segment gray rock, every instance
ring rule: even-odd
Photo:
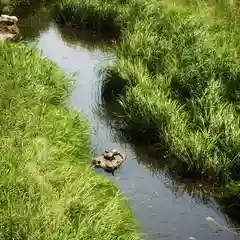
[[[13,38],[19,34],[19,30],[16,24],[18,20],[19,19],[15,16],[3,15],[3,13],[0,17],[0,41],[3,41],[8,40]]]

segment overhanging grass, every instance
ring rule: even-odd
[[[73,0],[62,0],[57,2],[55,7],[53,11],[53,15],[57,22],[78,26],[84,29],[88,29],[96,31],[103,34],[107,34],[113,37],[119,37],[121,29],[121,24],[118,18],[119,13],[119,9],[115,1],[96,0],[92,1],[84,0],[77,1]]]
[[[38,53],[21,45],[0,44],[0,92],[1,96],[0,101],[1,114],[0,119],[1,128],[0,133],[1,138],[0,145],[0,239],[85,239],[140,239],[134,219],[127,203],[110,182],[102,177],[95,175],[88,167],[90,156],[90,140],[88,124],[83,116],[76,112],[71,112],[64,107],[70,86],[69,81],[59,69],[47,59],[43,59]]]

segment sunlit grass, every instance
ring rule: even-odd
[[[0,44],[0,96],[0,107],[1,111],[0,122],[0,149],[0,239],[48,239],[120,239],[140,239],[134,218],[128,206],[127,202],[118,191],[114,185],[104,178],[95,174],[88,166],[90,162],[90,135],[89,126],[84,117],[77,112],[70,111],[64,106],[71,87],[71,82],[54,64],[31,49],[20,45]]]

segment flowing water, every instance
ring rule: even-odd
[[[154,161],[150,156],[147,149],[133,145],[124,140],[112,126],[107,113],[102,113],[98,110],[99,96],[99,84],[101,84],[101,79],[98,73],[99,69],[104,68],[114,57],[114,53],[108,45],[96,38],[87,32],[69,28],[56,26],[51,20],[48,14],[48,9],[42,6],[39,6],[35,9],[17,11],[19,19],[19,27],[24,39],[36,42],[36,46],[43,51],[43,54],[52,60],[67,73],[78,73],[75,77],[75,88],[69,101],[70,107],[80,110],[85,114],[90,121],[93,129],[92,140],[93,149],[96,154],[100,154],[106,149],[116,148],[125,152],[127,157],[123,167],[115,172],[115,176],[106,174],[112,181],[114,181],[130,200],[131,206],[148,240],[167,239],[167,240],[202,239],[235,240],[240,238],[236,232],[229,229],[235,227],[225,214],[220,211],[218,206],[208,199],[201,196],[191,184],[170,179],[163,170],[154,166]],[[103,171],[97,171],[101,174],[105,174]],[[218,224],[226,227],[219,227]]]

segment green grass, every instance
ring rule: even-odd
[[[112,239],[140,239],[136,223],[126,201],[118,191],[114,185],[104,178],[95,174],[88,166],[90,161],[90,133],[88,123],[80,113],[67,110],[65,105],[72,83],[54,64],[34,50],[22,45],[6,44],[0,44],[1,53],[0,60],[0,108],[1,112],[0,121],[0,149],[0,239],[48,239]]]
[[[55,20],[59,23],[69,24],[80,27],[83,29],[90,29],[102,34],[107,34],[113,37],[119,37],[121,28],[121,23],[118,17],[119,14],[117,4],[112,0],[107,1],[103,0],[93,0],[95,1],[81,0],[77,1],[71,0],[62,0],[57,2],[55,7],[53,13]]]
[[[236,109],[236,104],[239,100],[240,87],[239,82],[240,73],[238,53],[238,43],[239,36],[236,23],[230,22],[230,17],[219,19],[215,13],[216,9],[209,7],[204,2],[197,8],[193,8],[190,4],[174,1],[153,1],[135,1],[129,6],[132,18],[117,52],[117,62],[107,70],[107,78],[104,88],[114,90],[119,87],[124,94],[120,101],[126,113],[125,120],[132,130],[140,131],[147,137],[155,139],[156,147],[168,149],[173,167],[181,173],[188,172],[194,175],[202,175],[218,181],[227,181],[237,175],[240,165],[238,157],[238,152],[240,148],[240,141],[239,114]]]
[[[32,5],[36,5],[41,4],[52,1],[53,0],[0,0],[0,13],[8,14],[12,14],[17,8],[23,8],[30,7]]]

